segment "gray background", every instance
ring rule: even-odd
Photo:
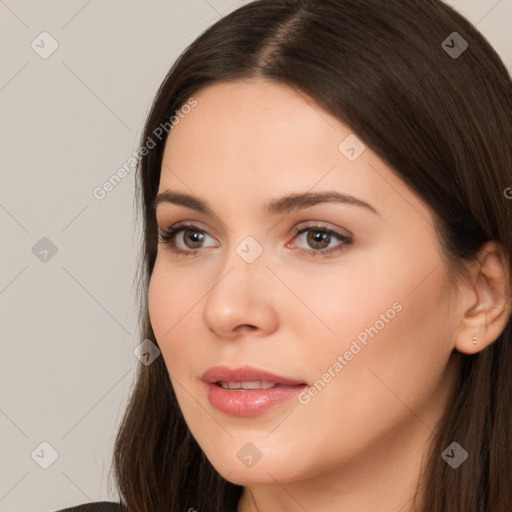
[[[134,171],[100,201],[91,193],[121,167],[136,149],[142,126],[156,89],[177,56],[201,31],[244,2],[228,0],[155,0],[148,2],[129,0],[62,0],[58,1],[0,0],[0,100],[1,138],[0,225],[2,236],[0,278],[0,308],[2,352],[0,359],[0,512],[52,511],[78,503],[119,498],[107,481],[115,432],[134,381],[138,361],[132,351],[139,344],[133,282],[140,232],[133,213]],[[452,0],[448,2],[475,23],[501,55],[508,68],[512,71],[512,0]],[[51,49],[52,40],[40,33],[47,31],[59,46],[47,59],[40,56]],[[40,466],[52,461],[52,449],[40,443],[48,442],[59,455],[46,470]]]

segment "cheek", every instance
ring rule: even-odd
[[[384,337],[391,324],[400,322],[404,294],[401,285],[403,278],[398,279],[373,262],[359,260],[356,265],[355,258],[334,269],[330,268],[320,271],[312,272],[310,276],[304,273],[296,275],[289,273],[283,279],[294,292],[295,297],[289,294],[280,313],[287,326],[292,326],[295,335],[306,362],[314,362],[314,372],[325,371],[324,367],[329,361],[334,362],[339,355],[350,349],[353,340],[357,340],[362,348],[373,339]]]
[[[183,300],[177,300],[178,290],[172,285],[173,280],[169,278],[167,273],[161,272],[160,267],[156,264],[149,284],[148,295],[148,307],[150,320],[154,333],[164,357],[167,361],[166,355],[175,336],[176,331],[180,324],[179,320],[185,313],[181,311],[183,306]]]
[[[350,272],[333,273],[329,280],[321,279],[322,288],[305,287],[297,288],[297,295],[307,298],[307,304],[317,315],[317,319],[303,308],[292,313],[297,335],[303,340],[301,357],[310,366],[308,374],[320,379],[330,369],[343,378],[333,379],[332,392],[336,389],[350,396],[360,396],[379,386],[396,390],[402,398],[413,403],[425,398],[425,392],[431,391],[443,374],[452,350],[449,342],[448,295],[445,285],[447,277],[435,253],[429,254],[424,251],[422,260],[416,257],[412,266],[397,254],[382,255],[381,261],[390,262],[385,265],[368,262],[358,265],[349,265]],[[331,369],[340,356],[344,357],[343,368]],[[384,403],[379,396],[378,403]]]
[[[164,322],[172,320],[169,314],[172,310],[172,295],[169,290],[164,284],[161,277],[156,264],[149,283],[148,294],[148,308],[150,320],[153,330],[157,339],[159,342],[164,328]]]
[[[309,350],[303,356],[314,373],[315,385],[319,390],[304,409],[311,411],[310,418],[327,418],[339,436],[330,436],[333,453],[350,453],[377,439],[387,439],[389,434],[411,423],[421,431],[427,425],[433,427],[449,388],[442,384],[450,351],[444,338],[446,334],[444,304],[447,300],[443,285],[443,277],[440,272],[433,274],[414,291],[403,281],[401,289],[389,289],[386,294],[375,294],[367,301],[368,294],[361,292],[360,298],[345,296],[340,302],[345,308],[331,324],[340,334],[329,342],[326,336],[316,338],[323,343],[322,350]],[[361,341],[360,333],[364,335],[365,343]],[[308,419],[304,416],[303,421],[308,425]],[[390,283],[399,281],[390,278]],[[343,362],[339,361],[338,356],[342,356]],[[381,319],[381,313],[387,321]]]
[[[191,362],[195,361],[201,342],[201,337],[195,336],[200,325],[201,298],[205,293],[201,286],[195,285],[193,279],[184,279],[168,268],[157,262],[154,268],[148,288],[148,308],[151,325],[166,365],[170,373],[177,376],[187,374],[193,370]],[[190,342],[191,338],[195,339],[194,343]]]
[[[400,409],[418,411],[422,409],[437,392],[437,388],[445,372],[451,352],[448,333],[446,312],[448,299],[443,285],[445,277],[439,268],[414,290],[403,280],[402,289],[383,296],[384,300],[373,304],[369,310],[372,314],[363,316],[359,312],[356,325],[352,324],[352,337],[347,337],[344,343],[348,344],[354,341],[362,348],[345,369],[344,394],[358,396],[363,403],[370,396],[374,397],[373,406],[382,413],[383,417],[389,417],[389,403],[396,402],[397,408],[395,413],[399,413]],[[365,343],[360,343],[361,335],[365,338]],[[391,303],[397,306],[390,310]],[[357,308],[352,309],[357,316]]]
[[[200,298],[200,290],[195,290],[193,280],[185,278],[169,265],[165,261],[164,257],[157,257],[151,278],[149,283],[148,294],[148,306],[151,323],[157,339],[164,342],[179,325],[179,321],[184,318],[187,313]]]

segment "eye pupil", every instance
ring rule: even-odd
[[[307,238],[308,242],[312,247],[316,249],[320,249],[324,248],[328,246],[330,242],[330,235],[327,233],[319,231],[310,231]],[[328,242],[325,245],[324,242]]]
[[[205,236],[198,231],[191,230],[189,229],[184,232],[189,234],[189,237],[185,237],[185,239],[188,247],[193,249],[196,248],[200,247],[204,237]],[[188,242],[192,242],[193,246],[190,246]]]

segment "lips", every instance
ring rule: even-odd
[[[236,382],[231,382],[222,381],[215,383],[225,389],[238,389],[242,390],[259,389],[268,389],[273,388],[281,385],[274,382],[268,381],[258,381]]]
[[[305,382],[284,377],[267,371],[254,368],[249,366],[233,369],[226,366],[219,366],[208,369],[203,375],[202,380],[207,383],[212,384],[223,382],[228,383],[258,382],[264,382],[271,383],[282,386],[292,386],[305,385]]]
[[[202,379],[205,383],[207,395],[212,406],[224,414],[232,416],[255,416],[261,414],[270,408],[283,403],[297,396],[307,385],[304,381],[292,379],[247,366],[241,368],[233,369],[223,366],[217,366],[208,370],[203,374]]]

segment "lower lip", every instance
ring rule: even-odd
[[[211,404],[222,413],[233,416],[246,417],[256,416],[266,411],[272,407],[285,402],[297,396],[301,391],[307,387],[306,385],[276,387],[268,389],[242,390],[231,390],[225,389],[215,384],[207,384],[208,397]]]

